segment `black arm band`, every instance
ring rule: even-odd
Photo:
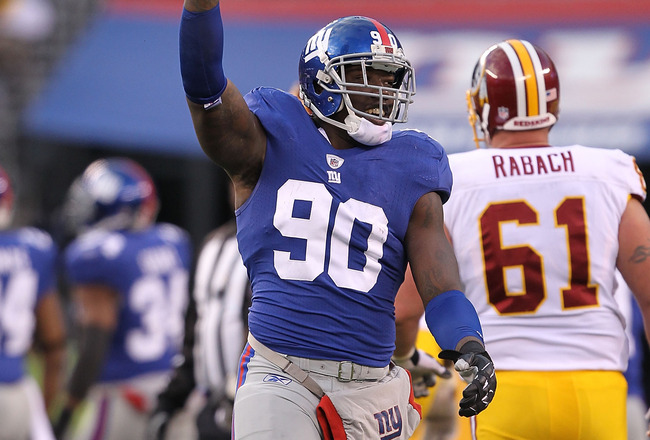
[[[71,397],[78,400],[82,400],[86,395],[90,387],[96,380],[100,373],[111,342],[113,333],[106,329],[92,325],[81,329],[79,345],[79,356],[68,385],[68,392]]]

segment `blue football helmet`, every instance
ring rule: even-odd
[[[399,41],[390,29],[374,19],[360,16],[350,16],[335,20],[324,27],[309,39],[300,57],[299,70],[300,96],[304,103],[317,117],[326,122],[349,131],[351,127],[329,118],[344,108],[352,115],[394,123],[407,121],[409,104],[413,102],[412,97],[415,93],[415,81],[413,68],[406,57]],[[381,111],[377,114],[369,113],[364,109],[355,109],[349,97],[356,94],[376,97],[379,101],[379,109],[384,109],[388,103],[389,111]],[[389,86],[372,85],[368,83],[367,68],[372,68],[391,72],[395,74],[395,82]],[[351,82],[346,73],[346,69],[351,66],[360,67],[363,74],[363,82]],[[359,86],[371,91],[359,91]]]
[[[64,210],[68,226],[72,231],[79,232],[89,229],[120,230],[142,229],[152,224],[158,212],[159,205],[156,189],[151,177],[140,165],[130,159],[122,158],[98,159],[90,164],[80,176],[71,185]]]
[[[11,224],[13,218],[14,208],[14,194],[11,181],[8,175],[4,169],[0,167],[0,230],[8,229]]]

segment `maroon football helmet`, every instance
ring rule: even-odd
[[[467,92],[467,99],[470,124],[474,132],[474,139],[478,148],[481,141],[489,146],[491,138],[497,130],[519,131],[536,129],[553,126],[557,120],[559,113],[559,80],[555,65],[547,53],[527,41],[513,39],[496,44],[487,49],[481,56],[475,67],[470,88]],[[477,125],[479,125],[484,137],[479,139]]]

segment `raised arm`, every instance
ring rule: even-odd
[[[258,119],[249,109],[240,92],[233,83],[227,80],[222,67],[223,49],[223,30],[219,2],[215,0],[185,0],[180,28],[179,43],[181,72],[184,88],[197,137],[202,148],[206,155],[226,171],[234,183],[236,195],[236,207],[240,206],[247,198],[257,182],[264,159],[266,143],[266,134]]]

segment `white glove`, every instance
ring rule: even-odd
[[[454,368],[459,374],[464,381],[469,384],[475,379],[478,374],[478,366],[472,366],[468,363],[466,359],[460,358],[454,363]]]
[[[451,372],[434,358],[422,350],[413,348],[407,356],[401,357],[393,357],[392,359],[395,364],[410,371],[415,398],[429,396],[429,389],[435,385],[437,376],[444,378],[451,378]]]

